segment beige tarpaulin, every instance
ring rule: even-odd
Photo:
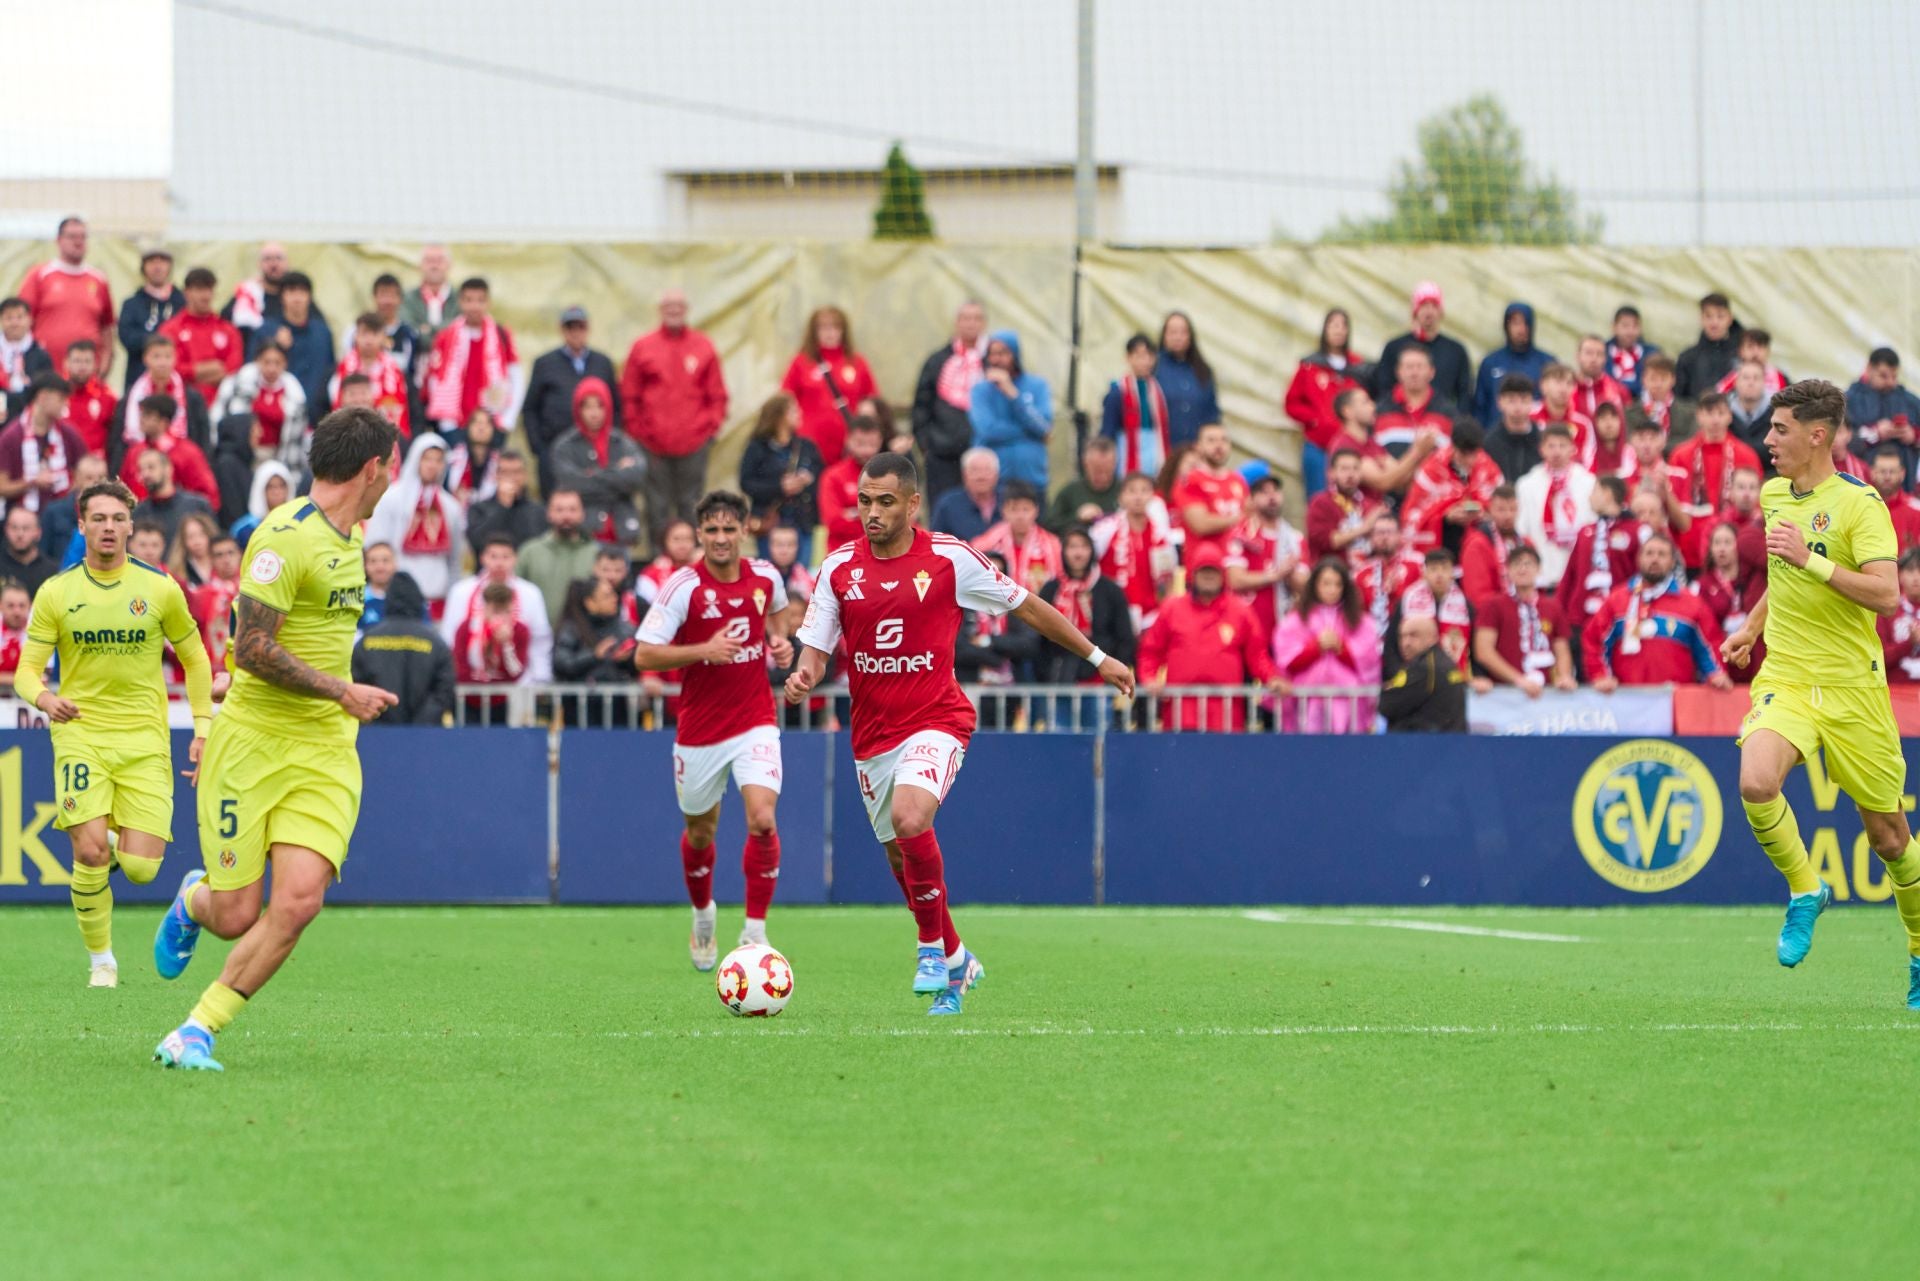
[[[1097,425],[1101,397],[1123,366],[1124,338],[1138,328],[1155,334],[1167,309],[1188,311],[1220,381],[1220,400],[1239,449],[1294,468],[1298,439],[1280,410],[1285,387],[1328,307],[1344,306],[1354,315],[1356,347],[1370,356],[1407,326],[1407,298],[1414,282],[1433,279],[1445,292],[1449,331],[1477,358],[1498,341],[1501,311],[1514,298],[1536,307],[1540,345],[1570,360],[1581,332],[1607,333],[1615,306],[1632,301],[1644,311],[1647,337],[1675,354],[1697,337],[1696,299],[1711,288],[1728,293],[1742,322],[1772,330],[1775,360],[1792,374],[1852,381],[1871,347],[1887,343],[1911,358],[1920,348],[1920,252],[1889,250],[1647,250],[1310,246],[1236,250],[1090,248],[1083,254],[1081,407]],[[654,325],[654,299],[665,285],[688,290],[696,324],[711,335],[722,354],[733,406],[712,479],[732,483],[743,439],[759,404],[778,387],[811,307],[831,302],[849,311],[857,342],[903,422],[921,361],[946,337],[954,307],[970,296],[986,304],[991,325],[1019,332],[1028,369],[1051,380],[1060,411],[1055,440],[1056,476],[1070,466],[1072,431],[1066,390],[1072,323],[1073,255],[1070,245],[919,245],[795,241],[719,244],[453,245],[454,274],[489,277],[500,317],[514,329],[526,362],[557,342],[557,311],[578,302],[593,315],[593,342],[621,362],[633,338]],[[289,245],[291,261],[316,281],[317,298],[341,340],[383,270],[414,284],[417,244]],[[173,244],[177,277],[203,264],[220,276],[222,300],[253,267],[252,244]],[[136,245],[96,238],[91,259],[109,273],[117,301],[138,283]],[[51,253],[50,242],[0,241],[0,280],[10,286]]]

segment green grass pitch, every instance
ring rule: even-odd
[[[1904,1010],[1905,951],[1891,910],[1841,909],[1824,918],[1810,962],[1790,973],[1773,962],[1773,910],[1322,912],[963,909],[958,919],[990,971],[960,1020],[930,1021],[910,992],[913,930],[904,910],[775,909],[773,935],[797,970],[794,1004],[776,1021],[734,1020],[686,962],[684,910],[328,910],[280,977],[219,1043],[225,1075],[165,1073],[147,1055],[214,973],[225,946],[213,941],[177,985],[151,974],[152,910],[116,914],[122,988],[92,992],[69,911],[0,912],[0,1142],[8,1191],[0,1200],[0,1272],[31,1278],[235,1275],[285,1278],[911,1277],[1843,1277],[1892,1275],[1911,1252],[1912,1093],[1920,1017]]]

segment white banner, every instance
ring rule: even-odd
[[[1498,688],[1485,695],[1470,693],[1467,708],[1470,732],[1477,734],[1536,736],[1602,735],[1668,737],[1673,733],[1672,692],[1667,686],[1621,689],[1609,695],[1586,689],[1570,692],[1546,691],[1534,699],[1511,687]]]
[[[13,729],[46,729],[48,725],[46,716],[36,708],[16,697],[0,697],[0,728]],[[169,699],[167,706],[169,727],[173,729],[192,729],[193,723],[190,706],[183,699]]]

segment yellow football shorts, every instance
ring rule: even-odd
[[[1863,810],[1879,813],[1900,813],[1907,775],[1902,745],[1886,687],[1828,687],[1766,682],[1764,675],[1752,686],[1752,709],[1741,725],[1740,745],[1756,730],[1770,730],[1787,739],[1806,761],[1823,749],[1827,775]]]
[[[197,796],[198,819],[208,884],[215,890],[236,890],[251,885],[264,876],[268,852],[275,843],[310,848],[330,861],[338,878],[357,819],[362,783],[359,758],[353,745],[314,743],[259,732],[217,716],[204,751]]]
[[[112,827],[147,833],[171,842],[174,798],[174,780],[170,750],[164,745],[157,750],[149,743],[130,746],[97,745],[76,734],[63,733],[55,745],[56,828],[68,829],[105,815]]]

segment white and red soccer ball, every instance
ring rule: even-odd
[[[747,944],[737,948],[723,958],[716,970],[716,988],[720,1001],[735,1015],[745,1017],[767,1017],[778,1015],[790,1000],[795,987],[791,965],[782,954],[766,944]]]

